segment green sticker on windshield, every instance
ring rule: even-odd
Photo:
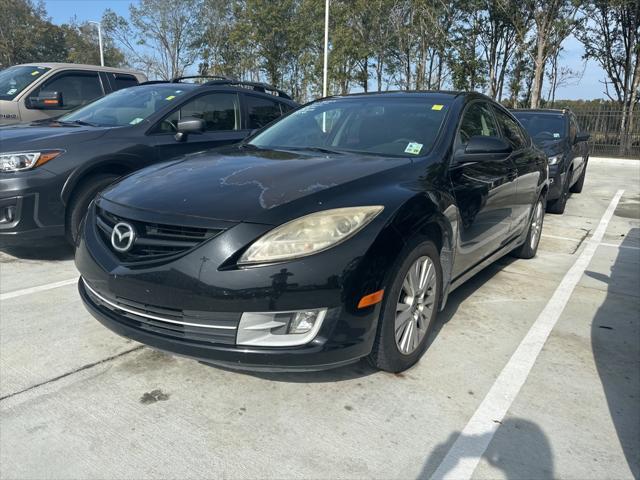
[[[40,73],[40,72],[36,70],[37,71],[32,71],[31,75],[34,76],[39,75]]]
[[[417,155],[421,152],[423,145],[423,144],[418,143],[414,142],[410,142],[405,149],[405,153],[414,154],[412,155]]]
[[[174,99],[175,97],[175,95],[171,95],[167,97],[166,96],[165,100],[169,101]]]

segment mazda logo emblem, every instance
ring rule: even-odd
[[[111,244],[116,251],[124,253],[129,251],[133,246],[136,236],[133,226],[124,222],[119,222],[114,227],[111,236]]]

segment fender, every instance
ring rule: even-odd
[[[119,153],[119,154],[107,156],[102,158],[98,157],[93,162],[86,162],[73,171],[67,178],[62,188],[60,197],[63,204],[66,207],[72,193],[78,184],[85,178],[90,175],[101,173],[112,173],[120,175],[125,175],[138,169],[142,166],[140,156],[127,153]]]

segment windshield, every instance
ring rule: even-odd
[[[98,126],[119,126],[136,125],[166,106],[185,93],[190,88],[176,88],[176,85],[151,85],[147,86],[138,86],[120,90],[101,98],[58,119],[61,122],[71,122],[86,123]]]
[[[31,66],[14,66],[0,71],[0,100],[12,100],[23,90],[51,69],[47,67]]]
[[[451,100],[449,97],[424,95],[401,98],[397,97],[369,96],[322,100],[303,107],[269,127],[248,143],[259,148],[280,149],[315,149],[407,157],[426,154],[434,144]]]
[[[567,133],[567,126],[565,118],[559,114],[538,113],[530,112],[523,112],[511,111],[534,140],[552,140],[565,138]]]

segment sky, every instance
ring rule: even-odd
[[[605,98],[603,84],[605,73],[595,62],[589,61],[585,67],[585,63],[582,59],[584,52],[582,45],[575,38],[571,37],[565,41],[560,64],[580,72],[584,70],[584,74],[578,83],[558,88],[556,94],[556,99],[588,99]],[[123,16],[128,17],[128,5],[135,2],[131,0],[45,0],[45,5],[53,23],[58,24],[68,22],[75,14],[80,22],[87,20],[99,20],[103,12],[108,8]]]

